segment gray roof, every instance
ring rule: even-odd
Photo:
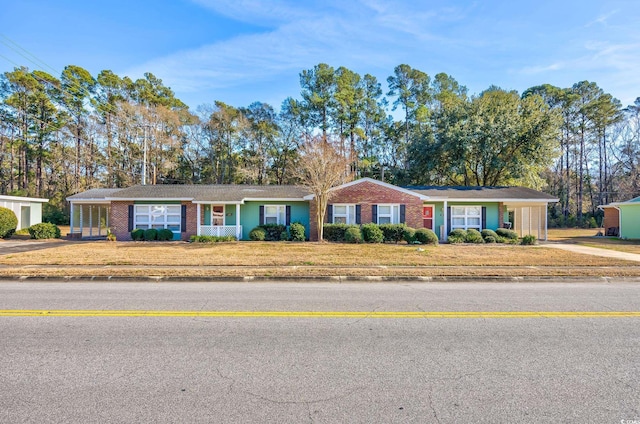
[[[103,200],[117,192],[123,189],[116,189],[110,188],[112,189],[102,188],[95,188],[97,189],[92,189],[72,195],[72,196],[67,197],[67,200]]]
[[[452,186],[448,187],[440,186],[413,186],[411,187],[403,187],[407,189],[429,197],[433,199],[449,199],[453,200],[458,199],[484,200],[488,199],[495,200],[536,200],[552,202],[559,200],[548,194],[528,188],[522,187],[482,187]]]
[[[190,200],[196,202],[216,201],[221,202],[240,202],[246,199],[276,200],[283,199],[300,199],[309,194],[309,190],[299,186],[283,185],[178,185],[138,185],[128,188],[117,190],[105,197],[113,200],[126,199],[144,200],[149,199],[180,200]]]

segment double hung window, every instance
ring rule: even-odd
[[[356,224],[356,206],[352,204],[333,204],[333,224]]]
[[[377,205],[377,224],[400,224],[400,205],[396,204],[390,205]]]

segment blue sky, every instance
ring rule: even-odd
[[[155,74],[176,92],[177,96],[194,109],[199,105],[220,100],[235,106],[246,106],[255,101],[267,102],[278,108],[286,96],[300,97],[299,73],[321,62],[337,67],[344,66],[361,74],[369,73],[376,76],[386,91],[386,79],[398,64],[405,63],[432,76],[440,72],[448,73],[476,94],[492,85],[520,91],[544,83],[567,87],[581,80],[593,81],[627,106],[640,96],[640,0],[472,1],[404,0],[259,1],[255,0],[112,0],[108,2],[65,0],[0,0],[0,71],[10,71],[16,63],[58,74],[68,64],[80,65],[95,75],[102,69],[111,69],[120,76],[141,77],[145,71]]]

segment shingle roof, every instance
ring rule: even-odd
[[[266,186],[250,185],[139,185],[128,188],[120,189],[106,197],[115,200],[122,199],[134,199],[138,200],[151,199],[181,200],[231,202],[240,202],[246,199],[301,199],[310,192],[303,187],[287,185],[270,185]]]
[[[475,199],[482,200],[486,199],[523,200],[557,201],[558,199],[545,193],[525,187],[482,187],[452,186],[448,187],[438,186],[413,186],[411,187],[403,187],[409,190],[419,193],[434,199],[444,198],[445,199]]]
[[[67,197],[68,200],[102,200],[123,189],[116,189],[98,188],[96,189],[92,189]]]

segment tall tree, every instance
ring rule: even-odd
[[[302,90],[303,105],[305,113],[309,116],[308,121],[321,129],[323,137],[327,138],[327,133],[330,127],[330,120],[331,109],[333,108],[334,96],[336,88],[334,68],[324,63],[320,63],[309,70],[303,70],[300,76],[300,82]]]

